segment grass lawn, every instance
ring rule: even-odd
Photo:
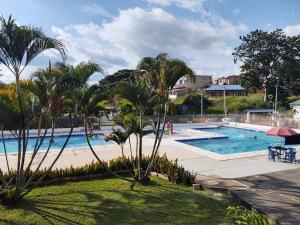
[[[148,186],[137,185],[134,190],[130,190],[130,184],[117,178],[108,179],[77,182],[72,182],[62,185],[57,185],[42,187],[37,189],[30,193],[18,207],[14,207],[6,208],[0,205],[0,224],[80,224],[84,225],[89,224],[201,224],[210,225],[222,223],[225,217],[227,205],[235,205],[234,200],[225,194],[221,194],[211,191],[194,191],[189,187],[182,186],[161,180],[157,178],[152,178],[152,184]]]

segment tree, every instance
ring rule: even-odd
[[[154,113],[157,118],[155,122],[155,139],[152,151],[150,158],[150,162],[147,167],[142,179],[147,178],[149,174],[159,149],[165,128],[166,120],[166,116],[170,109],[171,102],[169,98],[171,91],[180,78],[184,76],[189,76],[193,81],[195,77],[194,73],[186,64],[186,63],[179,59],[174,58],[170,58],[167,53],[163,53],[154,58],[148,57],[143,58],[139,64],[137,68],[136,74],[139,75],[139,79],[142,79],[146,81],[152,92],[153,97],[153,101],[155,104],[154,109]]]
[[[300,78],[299,67],[300,63],[299,52],[300,52],[299,37],[287,37],[282,30],[277,29],[277,30],[271,32],[267,32],[259,30],[252,31],[248,35],[239,37],[242,42],[235,50],[233,54],[235,62],[240,61],[243,63],[241,67],[241,82],[243,86],[248,89],[260,89],[265,87],[267,91],[267,95],[271,95],[271,100],[273,100],[275,96],[275,86],[278,85],[279,100],[284,100],[287,94],[287,90],[291,90],[291,84]]]
[[[149,174],[155,159],[157,155],[164,131],[166,122],[166,115],[170,110],[171,102],[169,99],[170,92],[178,80],[183,76],[188,75],[194,77],[193,71],[181,60],[171,58],[166,54],[161,54],[154,58],[146,57],[142,59],[134,72],[134,77],[133,81],[129,81],[118,82],[113,92],[115,96],[126,101],[126,110],[122,111],[120,120],[116,122],[124,129],[113,131],[106,139],[112,140],[119,144],[123,153],[124,144],[128,139],[131,157],[134,164],[135,172],[133,179],[128,180],[134,184],[137,182],[143,183],[149,181]],[[155,133],[155,138],[149,164],[142,166],[143,146],[143,139],[144,135],[150,133]],[[134,134],[136,143],[135,145],[136,149],[135,156],[133,153],[130,137]],[[90,148],[97,160],[101,162],[100,158],[93,149],[88,140]],[[146,116],[149,116],[148,112],[154,113],[153,118],[155,118],[153,122],[149,121]],[[132,105],[127,105],[127,101]],[[87,133],[87,125],[86,130]]]
[[[41,123],[38,129],[39,132],[34,150],[30,158],[27,154],[27,142],[29,135],[29,130],[31,119],[30,111],[26,105],[24,99],[24,94],[21,88],[20,76],[24,70],[34,58],[47,49],[55,49],[59,52],[64,60],[66,57],[65,48],[63,44],[60,40],[45,35],[40,28],[18,25],[14,19],[10,16],[7,20],[0,16],[0,63],[7,67],[14,76],[15,78],[17,107],[10,105],[7,107],[1,107],[0,110],[4,116],[0,118],[2,129],[9,129],[16,138],[18,143],[16,172],[12,179],[8,181],[4,179],[3,171],[0,170],[0,179],[2,186],[0,190],[0,196],[3,202],[13,202],[18,201],[32,189],[36,185],[31,185],[32,178],[28,173],[35,157],[44,139],[46,132],[41,136]],[[64,149],[68,141],[68,138],[65,144],[47,171],[38,182],[42,180],[51,169]],[[11,115],[15,116],[16,120],[9,122],[14,122],[13,126],[7,124],[8,118],[11,120]],[[25,159],[29,157],[29,164],[25,167]],[[4,140],[3,144],[5,149],[5,139],[1,138]],[[8,166],[8,173],[12,173]],[[43,117],[41,112],[39,118]],[[72,128],[69,133],[72,134]],[[8,160],[6,165],[9,165]]]
[[[64,81],[63,81],[65,85],[68,85],[69,92],[66,94],[73,100],[74,104],[74,114],[77,115],[78,113],[78,107],[81,107],[78,103],[79,100],[82,96],[84,91],[87,89],[88,85],[87,83],[89,78],[95,73],[98,72],[103,73],[104,70],[101,67],[101,66],[91,61],[87,61],[89,62],[82,62],[75,66],[71,65],[68,65],[64,63],[59,63],[55,66],[58,71],[63,74]]]
[[[191,113],[200,113],[201,111],[201,94],[197,93],[192,93],[194,94],[189,94],[185,96],[184,95],[184,99],[182,103],[183,104],[185,105],[188,112]],[[205,96],[203,96],[203,110],[205,110],[210,106],[212,105],[211,101]]]
[[[124,69],[122,70],[120,70],[113,74],[105,77],[101,80],[99,82],[99,90],[102,94],[104,98],[108,99],[112,97],[113,89],[121,82],[134,82],[135,80],[134,74],[134,70]]]

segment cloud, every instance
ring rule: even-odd
[[[114,16],[110,13],[100,5],[98,4],[93,4],[89,5],[86,5],[81,8],[82,11],[86,13],[97,14],[101,15],[101,16],[109,18],[113,17]]]
[[[211,21],[199,20],[190,20],[178,18],[171,14],[160,8],[144,9],[137,7],[125,10],[120,10],[118,16],[114,17],[111,21],[100,24],[91,23],[68,26],[63,28],[57,27],[52,27],[52,31],[60,38],[66,41],[65,42],[70,56],[69,61],[73,63],[92,59],[106,68],[109,73],[110,73],[122,68],[134,68],[142,57],[149,56],[155,56],[162,52],[167,52],[173,57],[177,57],[183,59],[194,69],[198,72],[212,74],[227,73],[234,73],[238,67],[234,65],[231,53],[233,49],[231,45],[233,39],[237,39],[240,33],[248,29],[244,24],[233,24],[219,17]],[[165,5],[169,0],[165,0]]]
[[[0,82],[9,83],[10,83],[15,81],[15,77],[9,69],[2,64],[0,64]],[[28,65],[22,73],[21,75],[21,79],[25,79],[29,78],[30,74],[35,71],[40,67],[38,66]]]
[[[159,5],[164,7],[172,5],[177,5],[175,6],[180,7],[186,9],[187,9],[194,12],[201,10],[204,2],[206,1],[204,0],[144,0],[151,4],[154,4]]]
[[[285,27],[283,30],[288,36],[293,36],[300,35],[300,24],[296,25],[294,25]]]

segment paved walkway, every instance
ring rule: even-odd
[[[292,169],[294,170],[289,170],[261,175],[252,176],[238,179],[236,180],[249,187],[248,189],[232,190],[231,192],[238,197],[249,204],[253,207],[266,214],[272,219],[280,224],[284,224],[299,225],[300,223],[300,169]]]

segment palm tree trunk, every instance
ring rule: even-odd
[[[15,71],[16,81],[16,88],[18,103],[20,109],[21,125],[21,130],[19,130],[18,143],[18,160],[17,164],[18,164],[17,168],[16,181],[16,196],[20,195],[19,194],[19,185],[23,169],[21,161],[22,163],[25,159],[26,150],[25,147],[26,146],[25,123],[25,117],[23,107],[22,98],[21,87],[20,89],[19,71],[17,70]]]
[[[108,168],[108,166],[107,168],[103,162],[98,156],[92,146],[90,142],[88,133],[86,117],[84,119],[85,133],[87,142],[90,149],[95,157],[98,161],[100,163],[105,166],[105,168],[108,172],[117,177],[124,180],[131,182],[133,182],[132,180],[125,178],[119,175]]]
[[[130,154],[133,167],[134,171],[136,169],[135,164],[135,162],[132,151],[132,147],[130,135],[129,135],[128,139],[129,143]]]
[[[154,160],[154,156],[153,158],[155,152],[157,143],[159,138],[160,125],[161,121],[161,111],[160,109],[158,116],[158,122],[156,128],[155,135],[155,139],[151,155],[150,160],[150,162],[147,167],[146,171],[144,175],[145,176],[143,177],[148,176],[148,175],[152,166],[152,165],[151,161]]]
[[[143,117],[141,113],[140,116],[140,123],[139,140],[139,146],[138,163],[138,177],[139,181],[142,181],[142,170],[141,166],[142,156],[142,149],[143,127]]]
[[[51,148],[52,144],[52,139],[54,135],[54,129],[55,125],[54,118],[52,118],[52,129],[51,133],[50,142],[46,151],[43,157],[39,163],[37,167],[34,172],[33,172],[31,176],[23,187],[23,191],[24,190],[31,184],[31,182],[33,179],[35,175],[38,171],[40,168],[42,164],[46,158]],[[30,163],[27,168],[29,170],[26,172],[29,172],[31,165]],[[43,143],[41,140],[40,146],[37,148],[39,149],[42,143]],[[35,154],[39,151],[37,150]],[[44,136],[46,133],[45,131]]]
[[[0,180],[2,184],[2,187],[6,187],[7,185],[6,181],[5,180],[4,175],[1,169],[0,170]]]
[[[167,111],[167,104],[165,104],[163,118],[163,124],[161,133],[156,133],[161,135],[157,135],[158,141],[157,145],[155,147],[157,148],[154,148],[150,159],[150,163],[148,165],[147,169],[143,178],[149,175],[149,173],[153,165],[153,163],[154,161],[160,146],[160,145],[163,135],[165,127]]]
[[[32,154],[31,160],[30,161],[25,171],[25,174],[29,171],[33,161],[41,146],[42,145],[47,133],[48,129],[49,128],[46,128],[44,133],[42,137],[40,137],[40,132],[37,133],[39,133],[36,142],[33,153]],[[53,135],[53,130],[54,128],[52,125],[52,130],[51,139]],[[53,124],[53,121],[52,122]]]
[[[5,156],[7,168],[9,175],[11,173],[9,163],[7,154],[6,143],[4,137],[4,131],[2,127],[2,139],[3,145]]]
[[[40,182],[49,174],[53,167],[56,163],[59,158],[63,152],[67,145],[73,131],[73,124],[72,122],[72,126],[66,140],[65,140],[64,144],[56,157],[50,166],[40,179],[31,187],[24,193],[20,196],[23,197],[27,194],[34,188],[39,185]],[[27,189],[25,188],[25,186],[23,190]]]

